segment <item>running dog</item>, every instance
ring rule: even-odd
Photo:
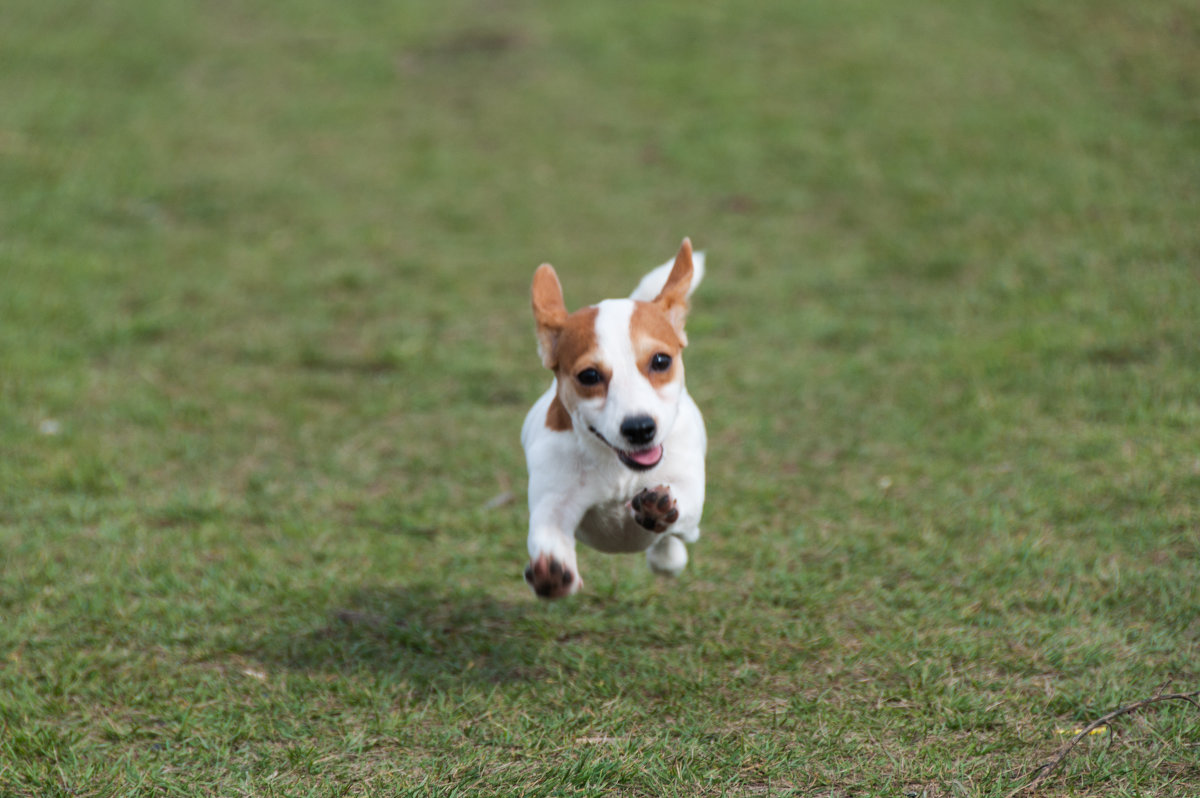
[[[647,562],[655,572],[677,576],[688,562],[686,544],[698,540],[705,490],[706,431],[701,413],[685,388],[682,352],[688,341],[683,327],[690,297],[704,274],[704,253],[693,253],[690,241],[685,238],[675,258],[647,274],[628,299],[608,299],[568,314],[556,271],[547,263],[535,270],[532,286],[532,305],[541,362],[554,373],[554,381],[528,413],[521,434],[529,475],[529,563],[523,576],[535,593],[542,598],[563,598],[582,588],[575,550],[576,541],[607,553],[646,551]]]

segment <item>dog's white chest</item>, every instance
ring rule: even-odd
[[[654,543],[658,536],[631,521],[630,511],[625,502],[612,501],[594,506],[587,511],[575,532],[576,539],[592,548],[605,553],[628,553],[644,551]]]

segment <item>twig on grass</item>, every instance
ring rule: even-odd
[[[1094,730],[1114,719],[1153,704],[1165,701],[1176,700],[1185,701],[1200,710],[1200,702],[1196,701],[1200,694],[1200,690],[1187,693],[1163,693],[1170,681],[1161,686],[1154,696],[1137,701],[1127,706],[1116,709],[1098,718],[1079,730],[1071,740],[1063,746],[1055,756],[1027,773],[1025,778],[1033,777],[1030,781],[1007,794],[1004,798],[1010,798],[1035,788],[1048,778],[1077,744]]]

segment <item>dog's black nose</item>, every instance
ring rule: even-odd
[[[621,423],[620,431],[624,438],[633,444],[638,445],[648,443],[654,438],[656,431],[656,424],[653,418],[646,415],[628,417]]]

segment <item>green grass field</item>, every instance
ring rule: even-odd
[[[197,4],[13,0],[0,13],[0,796],[1007,796],[1085,722],[1158,690],[1200,690],[1200,10],[1192,0],[1061,2],[535,2]],[[580,553],[586,592],[562,603],[538,602],[523,583],[526,523],[520,420],[550,378],[537,361],[527,289],[536,264],[555,263],[572,307],[626,292],[687,235],[708,252],[709,274],[694,299],[687,376],[710,429],[705,533],[678,581],[654,579],[640,557]],[[1200,710],[1169,701],[1126,716],[1084,742],[1030,795],[1200,795]]]

